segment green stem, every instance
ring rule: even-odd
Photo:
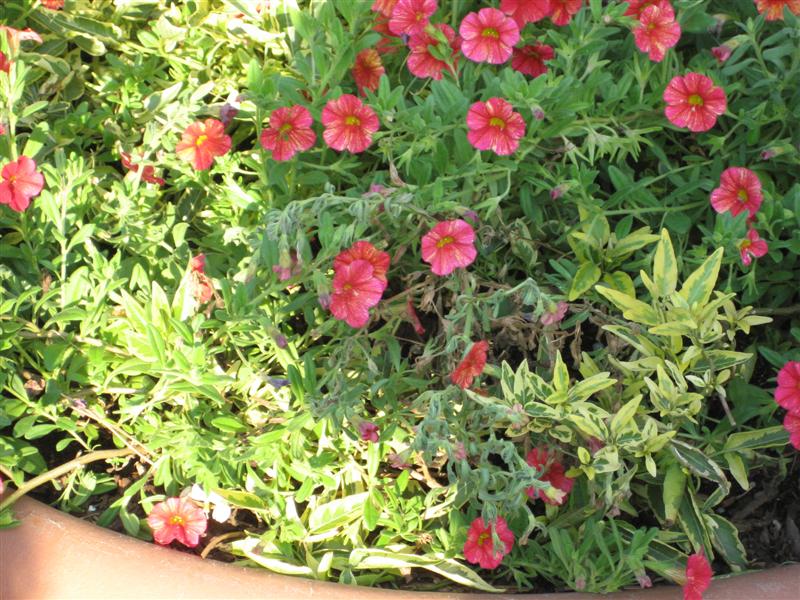
[[[656,213],[667,213],[684,211],[699,207],[708,204],[708,200],[695,201],[696,202],[680,206],[666,207],[647,207],[636,209],[623,209],[608,211],[604,211],[604,215],[624,215],[633,214]]]

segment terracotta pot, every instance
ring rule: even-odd
[[[79,600],[130,598],[142,599],[259,598],[300,600],[321,597],[327,600],[426,600],[481,600],[503,598],[549,600],[584,600],[602,598],[617,600],[651,600],[682,599],[682,592],[678,587],[664,586],[645,591],[635,590],[604,596],[589,594],[548,594],[500,595],[463,593],[427,593],[354,587],[275,574],[265,571],[226,564],[146,543],[99,527],[56,510],[34,500],[23,498],[13,507],[17,517],[22,523],[19,527],[0,531],[0,600],[75,599]],[[800,564],[714,580],[705,595],[705,600],[800,600]]]

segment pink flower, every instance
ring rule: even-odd
[[[175,540],[188,547],[194,547],[198,545],[200,537],[206,532],[207,524],[205,513],[188,498],[172,497],[155,505],[147,518],[147,522],[152,531],[154,540],[159,544],[166,545]]]
[[[550,45],[538,43],[531,45],[527,45],[520,48],[514,48],[512,58],[511,65],[512,69],[535,78],[547,72],[548,69],[544,62],[554,59],[554,50]]]
[[[513,106],[504,99],[495,97],[483,102],[475,102],[469,109],[466,120],[469,131],[467,135],[469,141],[477,150],[492,150],[500,156],[512,154],[519,146],[519,141],[525,134],[525,123],[521,115],[513,110]]]
[[[398,0],[394,6],[390,16],[389,25],[390,31],[396,35],[400,35],[404,34],[411,35],[422,33],[428,25],[430,17],[435,13],[438,7],[436,0]]]
[[[310,149],[316,141],[316,135],[311,128],[313,121],[311,114],[305,107],[297,105],[286,107],[281,107],[274,110],[270,115],[268,128],[263,129],[260,138],[260,143],[264,149],[271,151],[273,159],[277,161],[285,161],[290,159],[296,154]]]
[[[754,258],[759,258],[765,255],[768,250],[768,246],[766,242],[760,238],[755,229],[749,228],[747,235],[747,239],[741,241],[739,245],[741,259],[744,266],[749,266]]]
[[[789,439],[790,443],[795,449],[800,450],[800,413],[796,413],[788,412],[785,417],[783,423],[784,428],[789,434]]]
[[[740,167],[731,167],[722,172],[720,179],[720,186],[712,191],[710,201],[713,208],[718,214],[728,211],[735,217],[747,209],[751,217],[755,215],[763,202],[762,188],[757,175],[749,169]]]
[[[26,156],[21,156],[18,160],[8,163],[2,168],[0,186],[0,204],[7,204],[13,211],[22,212],[27,208],[31,200],[42,191],[44,184],[44,179],[42,174],[36,170],[36,164],[34,160]]]
[[[176,145],[176,152],[179,158],[192,163],[193,167],[197,170],[206,170],[212,165],[216,157],[222,156],[228,153],[231,147],[231,138],[225,134],[224,126],[219,120],[210,118],[203,121],[198,121],[189,125],[182,135],[181,141]]]
[[[709,586],[713,573],[710,565],[703,552],[692,554],[688,557],[686,569],[686,581],[683,587],[684,596],[684,600],[702,600],[703,593]]]
[[[351,71],[360,94],[364,94],[365,90],[376,91],[378,88],[381,76],[385,74],[385,69],[383,65],[379,54],[377,50],[373,48],[368,48],[359,52],[356,56],[355,63]]]
[[[462,219],[438,222],[421,240],[421,252],[423,261],[430,264],[432,273],[441,276],[448,275],[458,268],[468,267],[475,260],[477,253],[475,246],[475,233],[472,227]]]
[[[165,179],[155,176],[155,171],[154,166],[150,165],[144,166],[133,163],[131,155],[122,151],[120,154],[122,166],[134,173],[139,172],[141,173],[140,177],[142,181],[161,186],[165,185]]]
[[[478,377],[484,370],[487,359],[487,354],[489,346],[487,341],[478,341],[473,344],[465,357],[457,366],[451,375],[451,381],[456,385],[463,389],[467,389],[472,385],[474,378]]]
[[[534,448],[526,455],[526,461],[530,466],[542,471],[539,479],[552,485],[554,489],[548,492],[532,487],[525,489],[528,496],[533,499],[541,498],[545,503],[553,505],[563,505],[574,484],[574,480],[566,476],[564,466],[559,462],[554,460],[544,448]]]
[[[363,421],[359,424],[359,431],[361,439],[365,441],[374,442],[378,442],[379,438],[379,431],[378,426],[371,422]]]
[[[670,122],[679,127],[685,127],[694,132],[706,131],[712,128],[716,122],[718,116],[724,113],[727,107],[726,96],[722,88],[715,86],[710,78],[694,72],[690,72],[683,76],[675,76],[667,86],[663,94],[663,98],[666,103],[665,113]]]
[[[332,314],[336,319],[345,321],[350,327],[359,328],[365,326],[369,319],[369,309],[378,304],[385,289],[385,283],[375,277],[373,266],[366,260],[358,259],[337,269],[333,279],[333,290],[330,307]]]
[[[7,55],[0,51],[0,71],[7,73],[9,73],[12,62],[7,56]]]
[[[463,551],[465,559],[469,562],[486,569],[494,569],[500,565],[505,555],[511,552],[515,539],[513,532],[509,529],[507,523],[503,517],[498,516],[496,520],[486,525],[481,517],[474,520],[469,529]],[[501,542],[501,547],[495,550],[493,532],[496,533]]]
[[[439,46],[443,43],[427,32],[411,36],[408,43],[410,51],[407,62],[408,69],[414,76],[422,78],[429,77],[435,80],[441,80],[443,70],[452,68],[450,64],[437,58],[431,52],[428,46],[433,46],[440,50]],[[450,47],[452,64],[456,63],[456,54],[460,45],[454,30],[447,24],[438,24],[434,26],[440,30],[447,40]]]
[[[515,20],[520,30],[528,23],[536,22],[550,15],[552,11],[551,0],[500,0],[500,10],[508,15]]]
[[[660,62],[664,59],[665,53],[668,49],[674,47],[680,39],[681,33],[680,25],[675,21],[675,16],[672,5],[665,1],[659,4],[646,7],[642,12],[640,18],[640,24],[633,30],[636,46],[643,52],[647,52],[650,59],[655,62]]]
[[[545,326],[553,325],[561,322],[568,311],[569,305],[563,301],[559,301],[556,305],[551,305],[548,309],[540,318],[540,323]]]
[[[356,96],[349,94],[345,94],[334,100],[330,100],[322,110],[322,122],[325,127],[323,134],[325,142],[333,149],[339,151],[347,150],[354,153],[360,153],[367,149],[372,142],[372,136],[379,128],[380,124],[377,116],[373,109],[365,104]]]
[[[626,16],[631,16],[639,19],[643,11],[650,6],[660,4],[663,0],[627,0],[627,4],[628,6],[624,14]]]
[[[189,267],[191,271],[200,273],[204,273],[205,267],[205,257],[204,253],[200,253],[190,259],[189,263]]]
[[[205,274],[205,255],[203,253],[191,258],[189,262],[189,284],[192,295],[199,304],[204,304],[208,302],[213,298],[214,292],[214,288],[212,280]]]
[[[583,0],[550,0],[552,11],[550,17],[552,23],[558,26],[563,26],[568,24],[573,16],[579,12],[583,4]]]
[[[732,53],[732,49],[724,44],[720,46],[714,47],[711,48],[711,52],[716,59],[719,64],[722,64],[728,60]]]
[[[475,62],[488,62],[492,64],[501,64],[507,61],[512,55],[513,47],[520,39],[519,27],[514,20],[495,8],[484,8],[476,12],[471,12],[462,20],[459,30],[462,41],[461,50],[466,57]]]
[[[338,271],[343,267],[357,260],[365,260],[370,263],[373,268],[373,272],[372,276],[380,281],[386,288],[387,284],[387,274],[390,264],[390,257],[388,253],[379,250],[369,242],[361,240],[356,242],[349,248],[339,253],[334,259],[333,265],[334,271]]]
[[[777,387],[775,393],[775,401],[783,408],[797,415],[800,415],[800,361],[789,361],[780,370],[777,377]]]
[[[757,9],[760,14],[765,14],[766,21],[779,20],[783,20],[783,14],[784,8],[787,8],[796,15],[800,15],[800,0],[756,0]]]

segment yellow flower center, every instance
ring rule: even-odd
[[[506,123],[502,118],[496,117],[492,117],[489,121],[490,126],[494,127],[498,127],[502,129],[504,129],[506,125]]]
[[[702,97],[700,95],[696,94],[692,94],[688,99],[688,103],[693,106],[703,106],[704,102]]]
[[[173,515],[169,520],[169,524],[172,525],[184,525],[185,521],[182,516],[178,515]]]
[[[488,532],[482,532],[478,538],[477,543],[479,546],[483,546],[486,542],[487,540],[490,536]]]
[[[748,248],[752,245],[752,242],[748,239],[746,239],[740,242],[740,249],[744,250]]]
[[[737,194],[737,196],[742,203],[746,203],[749,199],[747,191],[743,189],[740,189]]]
[[[349,126],[360,126],[361,122],[359,118],[353,115],[350,115],[345,118],[345,124]]]
[[[446,236],[437,241],[436,246],[438,248],[442,248],[445,246],[454,242],[454,238],[451,236]]]
[[[346,283],[345,285],[344,283],[343,290],[345,291],[349,291],[354,288],[353,287],[352,284],[348,283]]]
[[[208,137],[209,136],[204,135],[200,135],[196,140],[195,144],[199,147],[200,146],[207,141]]]
[[[499,38],[499,34],[497,30],[494,28],[486,28],[481,33],[482,37],[493,38]]]

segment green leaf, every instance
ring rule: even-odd
[[[637,395],[620,408],[611,421],[610,428],[612,436],[616,437],[628,426],[633,419],[643,396]]]
[[[662,493],[665,511],[665,519],[670,523],[674,522],[677,516],[681,502],[685,492],[686,482],[686,476],[680,464],[672,463],[666,471]]]
[[[335,528],[353,521],[363,514],[364,505],[369,495],[369,492],[362,492],[323,504],[313,509],[308,520],[308,525],[309,531],[313,534],[324,532]]]
[[[556,355],[555,363],[553,373],[553,379],[552,383],[554,388],[557,392],[563,392],[567,391],[569,384],[569,373],[567,368],[563,361],[563,360],[559,351]]]
[[[698,304],[703,305],[707,303],[713,291],[716,284],[724,250],[723,248],[718,248],[713,254],[706,259],[700,267],[693,272],[685,282],[679,293],[682,298],[691,306]]]
[[[733,452],[726,452],[724,456],[728,464],[731,474],[734,478],[745,491],[750,490],[750,483],[748,478],[747,469],[740,455]]]
[[[653,280],[659,297],[666,298],[675,291],[677,283],[677,263],[670,237],[666,229],[662,229],[660,239],[656,247],[653,264]]]
[[[783,426],[775,426],[753,431],[733,433],[729,435],[722,449],[726,453],[769,448],[776,447],[784,447],[788,442],[788,433]]]
[[[275,557],[262,554],[258,551],[259,539],[250,537],[242,540],[237,540],[231,543],[231,547],[238,553],[245,556],[259,565],[271,571],[282,574],[308,576],[313,575],[313,570],[309,567],[288,562],[282,557]]]
[[[704,478],[715,482],[728,492],[730,488],[730,483],[719,465],[700,450],[684,442],[673,439],[670,443],[670,449],[679,462],[697,475]]]
[[[740,571],[747,568],[747,561],[745,549],[739,538],[737,529],[730,521],[716,514],[704,514],[703,516],[712,544],[722,557],[731,567],[735,571]]]
[[[600,278],[602,273],[600,268],[596,265],[590,262],[584,262],[578,269],[572,281],[568,297],[569,302],[577,299],[593,286]]]
[[[616,307],[622,311],[625,318],[638,323],[649,325],[658,325],[658,316],[654,309],[649,305],[637,299],[631,297],[623,293],[610,288],[599,285],[595,287],[596,291],[613,303]]]
[[[233,433],[237,433],[247,431],[247,427],[232,416],[221,416],[211,420],[211,425],[222,431]]]
[[[610,288],[635,298],[636,295],[634,283],[629,275],[623,271],[614,271],[616,272],[604,274],[602,279]]]

